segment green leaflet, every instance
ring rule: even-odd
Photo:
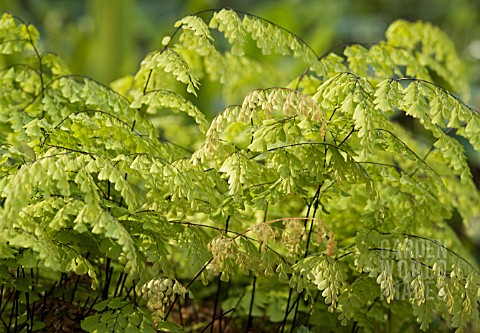
[[[468,123],[465,128],[463,133],[469,140],[477,151],[480,147],[480,135],[478,134],[480,127],[480,117],[476,115],[473,115]]]
[[[193,118],[199,126],[201,132],[205,133],[208,128],[208,124],[203,113],[192,103],[190,101],[179,95],[169,91],[158,90],[156,91],[151,91],[144,95],[140,97],[140,99],[133,102],[130,106],[132,108],[139,108],[142,104],[146,105],[150,107],[160,107],[169,108],[176,111],[184,112]]]
[[[240,56],[244,55],[244,48],[246,33],[246,31],[240,19],[236,13],[232,10],[223,9],[218,12],[214,12],[212,19],[210,20],[209,27],[218,29],[221,32],[223,32],[228,41],[231,46],[232,44],[231,50],[234,55]]]
[[[182,46],[189,50],[191,50],[203,56],[208,56],[213,53],[216,53],[216,49],[213,45],[214,40],[210,32],[209,27],[204,21],[197,16],[193,15],[185,17],[181,20],[176,22],[175,27],[182,27],[182,32],[179,38],[182,44]]]
[[[186,85],[189,93],[196,95],[196,91],[199,87],[199,81],[179,54],[169,48],[168,48],[163,51],[148,55],[142,62],[142,66],[141,71],[150,71],[160,69],[166,73],[170,73],[174,76],[176,80]]]

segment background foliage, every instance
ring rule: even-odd
[[[121,76],[133,73],[146,53],[158,46],[163,35],[172,31],[173,24],[180,17],[209,8],[230,7],[257,14],[282,26],[302,37],[320,54],[339,44],[353,42],[374,42],[382,39],[384,32],[390,23],[396,19],[423,20],[431,22],[441,27],[453,40],[463,59],[473,67],[467,72],[475,88],[478,86],[478,61],[480,57],[479,46],[480,35],[479,4],[470,0],[439,1],[431,2],[407,0],[393,2],[384,0],[366,1],[328,1],[292,0],[270,1],[201,0],[189,1],[122,0],[113,2],[106,0],[63,1],[59,0],[3,0],[0,6],[3,10],[10,10],[38,27],[42,33],[42,42],[47,50],[55,50],[74,72],[93,76],[106,84]]]
[[[181,332],[181,327],[225,330],[236,327],[307,331],[338,329],[374,331],[392,321],[402,324],[388,330],[402,330],[418,321],[422,329],[446,330],[448,326],[471,329],[478,325],[478,266],[463,238],[478,239],[479,200],[459,138],[464,137],[478,151],[479,143],[478,111],[466,104],[471,91],[454,46],[442,32],[429,24],[396,22],[388,28],[385,43],[343,46],[320,58],[312,47],[290,33],[254,15],[224,11],[187,17],[177,22],[175,35],[161,39],[162,48],[147,55],[136,74],[124,77],[107,86],[87,77],[74,75],[55,54],[39,52],[36,29],[6,15],[2,20],[2,88],[3,163],[2,176],[2,323],[6,329],[81,329],[71,325],[83,318],[81,328],[90,331],[150,331],[154,328]],[[208,318],[194,318],[207,312]]]

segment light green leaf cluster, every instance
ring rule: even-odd
[[[209,28],[203,20],[197,16],[188,16],[176,22],[175,26],[183,28],[183,32],[180,38],[182,44],[191,48],[194,48],[198,50],[206,47],[208,51],[208,49],[214,39],[211,35]]]
[[[33,25],[21,23],[9,13],[3,13],[0,22],[0,54],[8,55],[21,52],[25,50],[33,50],[37,45],[37,41],[39,34],[35,27]]]
[[[179,95],[167,90],[157,90],[155,91],[150,91],[146,94],[141,96],[139,99],[134,101],[130,106],[132,108],[139,108],[143,105],[147,105],[151,108],[159,107],[170,108],[175,111],[184,112],[193,118],[199,126],[200,129],[204,134],[208,128],[208,124],[203,113],[192,103],[188,100]],[[153,113],[153,111],[149,110],[147,112]]]
[[[223,9],[218,12],[214,13],[211,20],[210,19],[209,27],[217,30],[224,33],[225,37],[228,41],[228,43],[232,46],[231,50],[232,54],[240,56],[244,55],[244,47],[246,36],[246,31],[242,22],[234,10]]]
[[[160,320],[164,318],[168,305],[175,301],[177,296],[184,298],[187,293],[188,295],[188,290],[177,281],[167,278],[153,279],[145,283],[141,288],[142,297],[145,297],[148,307],[154,310],[154,316]]]
[[[463,65],[458,56],[453,43],[444,32],[437,27],[429,23],[419,22],[411,23],[401,20],[399,20],[390,25],[386,33],[387,43],[396,47],[404,48],[411,50],[420,65],[426,67],[441,77],[449,86],[454,92],[458,92],[468,96],[468,89],[464,71]]]
[[[452,317],[454,327],[465,328],[470,320],[478,320],[478,315],[471,316],[473,312],[477,313],[478,309],[470,307],[471,298],[478,290],[478,284],[475,284],[478,278],[478,272],[473,266],[439,243],[430,239],[406,234],[403,240],[393,234],[377,233],[373,231],[364,237],[360,255],[355,259],[360,270],[368,272],[369,278],[375,278],[387,303],[399,296],[407,297],[410,301],[414,313],[421,325],[422,330],[426,330],[437,312],[447,311]],[[362,302],[350,293],[343,301],[347,303],[341,305],[342,312],[341,320],[348,319]]]
[[[398,77],[413,77],[418,79],[429,80],[431,81],[431,77],[425,64],[418,60],[410,48],[404,48],[393,43],[391,45],[388,40],[387,42],[382,42],[367,49],[360,45],[353,45],[349,46],[345,49],[344,54],[348,62],[348,66],[351,71],[359,76],[366,77],[373,81]]]
[[[327,256],[322,256],[318,258],[310,257],[301,261],[294,266],[295,272],[304,275],[313,282],[322,293],[322,297],[324,297],[326,304],[330,304],[327,310],[331,313],[334,312],[338,304],[338,296],[344,287],[346,276],[342,268],[342,264]]]
[[[170,73],[174,76],[176,80],[186,85],[187,91],[195,95],[199,87],[199,80],[191,71],[188,65],[182,57],[176,52],[170,48],[166,48],[163,50],[149,55],[142,61],[140,70],[137,74],[137,78],[145,78],[143,83],[147,86],[149,82],[150,72],[155,71],[159,69],[166,73]]]
[[[88,332],[103,332],[107,331],[116,332],[127,332],[131,333],[142,332],[147,332],[151,333],[155,332],[152,321],[149,314],[145,311],[134,307],[132,303],[119,297],[97,303],[94,307],[96,311],[102,312],[99,314],[87,317],[81,324],[81,327]]]

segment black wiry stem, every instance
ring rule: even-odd
[[[253,309],[255,292],[256,288],[256,277],[254,274],[253,278],[252,285],[251,299],[249,308],[249,312],[247,324],[245,332],[248,333],[252,327],[253,325],[253,318],[252,313]]]
[[[253,324],[253,318],[252,313],[253,309],[254,301],[256,286],[256,276],[254,275],[253,277],[252,286],[251,301],[250,299],[249,313],[247,322],[246,331],[244,332],[248,333],[251,328],[252,328]],[[268,202],[265,211],[263,223],[267,222],[268,208]],[[259,246],[259,251],[261,247],[262,246]]]
[[[108,294],[109,286],[111,281],[111,277],[113,272],[113,267],[111,267],[111,259],[109,258],[107,258],[106,266],[105,271],[105,283],[104,287],[102,291],[102,297],[104,300],[108,298]]]
[[[216,314],[219,301],[220,292],[221,288],[221,276],[219,275],[217,279],[217,290],[215,300],[214,309],[212,317],[212,322],[211,320],[212,325],[210,327],[210,332],[213,333],[214,329],[214,327],[213,323],[216,319],[217,318]],[[219,324],[219,332],[221,333],[222,331],[220,321]],[[222,315],[222,313],[220,313],[219,317],[223,316]]]
[[[213,325],[216,320],[221,318],[231,312],[235,310],[235,308],[233,308],[225,312],[214,318],[213,319],[201,332],[201,333],[205,332],[208,327],[213,327]]]
[[[214,307],[212,322],[211,329],[211,333],[213,333],[214,327],[213,322],[215,321],[219,300],[221,288],[221,275],[218,276],[217,285],[217,289]],[[230,218],[230,216],[228,216],[226,220],[225,227],[225,235],[227,235]],[[221,323],[220,321],[219,327],[219,331],[220,333],[222,332]],[[219,317],[223,316],[221,312]]]
[[[318,209],[320,197],[320,190],[323,184],[322,182],[322,184],[318,186],[317,191],[315,194],[312,204],[314,205],[314,208],[311,221],[309,232],[308,234],[306,246],[304,254],[305,259],[308,255],[309,248],[311,237],[313,231],[316,213]],[[300,302],[300,295],[298,295],[296,301],[295,300],[296,305],[295,307],[294,316],[290,332],[293,333],[294,328],[298,313],[298,310]],[[307,222],[308,221],[305,221],[305,226]]]
[[[79,282],[81,277],[80,275],[77,275],[75,282],[74,288],[72,292],[71,298],[70,299],[70,303],[73,303],[74,298],[76,291],[78,287]]]
[[[186,287],[187,289],[195,282],[205,269],[206,269],[213,259],[212,257],[192,279]],[[164,318],[162,319],[165,321],[167,320],[179,296],[177,295],[176,295],[174,300],[170,306]]]

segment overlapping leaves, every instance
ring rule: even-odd
[[[84,329],[121,331],[142,325],[152,331],[151,314],[156,311],[158,328],[181,329],[166,320],[175,294],[186,295],[187,289],[171,281],[192,278],[178,272],[200,275],[207,281],[213,274],[235,284],[240,273],[278,279],[276,288],[291,289],[317,309],[322,309],[315,294],[321,295],[330,312],[338,312],[342,326],[355,321],[369,332],[376,322],[381,326],[395,301],[408,308],[424,330],[437,312],[461,329],[478,324],[479,273],[445,219],[457,212],[472,235],[480,214],[480,197],[474,185],[462,146],[450,133],[455,130],[479,150],[480,127],[479,114],[446,88],[464,91],[465,80],[456,70],[459,61],[447,36],[429,24],[397,22],[387,31],[387,40],[368,48],[356,45],[345,49],[344,58],[333,53],[319,59],[306,43],[289,32],[255,16],[224,9],[215,13],[208,24],[195,14],[179,21],[173,37],[164,39],[164,49],[147,55],[135,77],[116,82],[115,91],[90,79],[73,76],[55,59],[37,55],[44,66],[14,66],[0,71],[0,91],[1,155],[0,259],[18,259],[18,265],[86,276],[95,288],[105,260],[113,260],[129,278],[134,293],[140,291],[150,298],[142,305],[115,294],[96,305],[96,313],[83,322]],[[209,123],[190,95],[198,95],[204,75],[227,85],[231,68],[239,78],[251,69],[230,65],[244,56],[249,37],[264,55],[272,53],[300,58],[309,69],[287,86],[250,90],[237,105],[228,106]],[[180,147],[158,135],[149,114],[169,114],[170,110],[187,114],[206,136],[189,147]],[[0,47],[4,54],[36,48],[36,31],[5,13],[0,22]],[[415,118],[433,138],[432,146],[421,145],[392,118],[400,114]],[[231,49],[221,52],[213,37],[212,30],[222,31]],[[450,86],[445,88],[432,81],[426,66],[437,73]],[[428,288],[438,297],[435,301],[428,299]],[[178,32],[178,44],[172,44]],[[402,295],[397,287],[406,287]]]

